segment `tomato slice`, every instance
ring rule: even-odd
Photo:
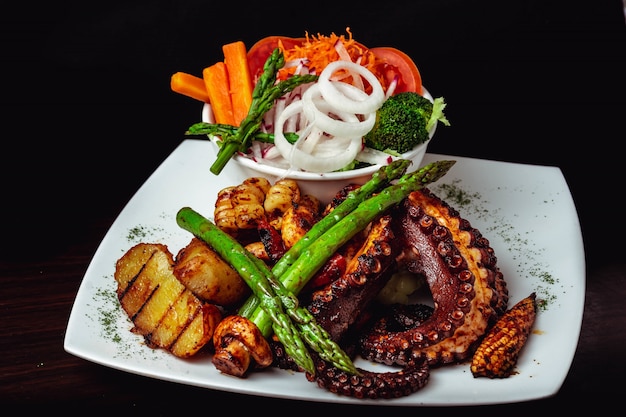
[[[278,47],[279,40],[282,41],[284,48],[289,49],[301,45],[307,38],[295,38],[280,36],[268,36],[258,41],[249,49],[247,53],[250,72],[253,79],[256,79],[259,74],[262,73],[264,65],[267,59],[276,47]]]
[[[422,84],[421,75],[414,61],[405,53],[393,47],[377,47],[369,49],[381,62],[377,65],[375,71],[377,76],[381,77],[386,81],[387,85],[393,81],[395,77],[398,77],[398,84],[395,90],[395,93],[406,91],[410,91],[422,93]],[[306,40],[304,37],[296,38],[281,36],[268,36],[256,42],[248,51],[248,61],[251,74],[254,80],[263,71],[263,67],[267,59],[281,40],[286,49],[290,49],[296,46],[302,45]]]
[[[405,53],[393,47],[376,47],[369,49],[377,58],[384,62],[377,70],[378,74],[383,76],[389,84],[397,74],[399,78],[395,93],[406,91],[413,91],[422,94],[422,82],[421,75],[414,61]]]

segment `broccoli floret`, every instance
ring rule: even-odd
[[[365,145],[376,150],[389,152],[404,153],[425,142],[429,139],[429,130],[439,121],[448,126],[450,125],[443,113],[445,105],[443,98],[437,98],[433,102],[415,92],[402,92],[389,97],[377,111],[375,124],[371,131],[364,136]]]

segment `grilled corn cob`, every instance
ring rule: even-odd
[[[471,371],[474,377],[506,378],[512,374],[513,369],[516,364],[521,350],[527,340],[536,317],[536,295],[534,292],[527,297],[521,300],[503,315],[486,335],[473,356],[471,364]]]

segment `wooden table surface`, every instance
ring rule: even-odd
[[[199,119],[199,104],[169,91],[169,76],[177,71],[197,72],[221,57],[220,45],[240,38],[248,44],[270,34],[342,33],[349,25],[356,39],[369,46],[391,44],[415,56],[425,84],[434,95],[446,97],[451,128],[439,130],[429,152],[561,167],[576,203],[585,243],[586,259],[586,292],[584,318],[576,354],[561,390],[553,397],[521,403],[466,408],[478,411],[518,412],[591,405],[620,404],[626,365],[622,357],[626,344],[626,256],[620,252],[625,230],[621,202],[624,186],[622,144],[624,139],[626,47],[623,9],[620,1],[548,1],[488,2],[472,10],[463,2],[415,2],[401,10],[395,8],[383,24],[365,7],[352,19],[340,18],[348,12],[339,7],[325,20],[279,8],[272,19],[260,19],[264,10],[249,9],[236,27],[226,18],[212,22],[211,16],[229,16],[225,5],[211,7],[200,1],[148,5],[106,4],[89,11],[80,3],[21,10],[3,33],[5,59],[15,64],[2,69],[8,88],[2,96],[3,141],[14,145],[3,152],[2,255],[0,259],[0,400],[2,404],[92,411],[110,407],[119,412],[149,411],[159,415],[181,408],[209,413],[216,400],[235,408],[240,400],[253,407],[348,411],[366,406],[333,405],[239,395],[151,379],[98,365],[65,353],[63,343],[68,317],[83,275],[102,238],[134,192],[183,138],[185,129]],[[398,407],[381,406],[381,411]]]

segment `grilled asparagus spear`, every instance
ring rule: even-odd
[[[272,273],[279,278],[299,257],[304,250],[313,242],[331,227],[353,210],[362,202],[400,177],[405,173],[411,162],[408,160],[400,159],[382,167],[376,172],[372,176],[367,182],[358,188],[350,192],[344,200],[328,215],[313,225],[313,227],[284,254],[272,268]],[[252,294],[246,302],[239,310],[239,314],[248,317],[259,305],[259,300]]]
[[[379,214],[400,201],[411,193],[440,178],[454,165],[455,161],[444,160],[432,163],[414,172],[403,175],[396,184],[387,187],[377,195],[363,201],[352,211],[336,221],[306,248],[287,270],[278,279],[267,267],[264,263],[245,250],[239,243],[197,212],[188,207],[182,208],[177,215],[178,225],[205,241],[236,269],[240,272],[260,301],[260,306],[253,310],[247,318],[257,325],[263,334],[268,338],[273,330],[285,346],[288,354],[304,369],[314,374],[309,364],[310,358],[298,343],[302,334],[312,349],[318,352],[323,358],[339,368],[354,374],[358,372],[347,355],[342,350],[315,321],[306,309],[299,307],[296,295],[326,261],[329,253],[333,253],[357,233],[362,230]],[[293,330],[293,322],[298,327],[301,333],[297,335]]]
[[[177,214],[177,223],[183,228],[209,244],[229,263],[237,270],[261,302],[260,308],[267,314],[272,325],[272,329],[289,354],[299,366],[311,374],[315,374],[315,369],[309,353],[302,339],[304,338],[308,344],[324,358],[330,361],[338,367],[352,373],[358,373],[349,357],[329,336],[323,329],[315,324],[315,320],[307,309],[299,306],[296,297],[282,286],[273,276],[270,270],[262,261],[251,254],[238,242],[200,214],[188,207],[182,207]]]
[[[217,176],[236,152],[240,151],[245,152],[253,139],[259,132],[263,117],[272,107],[276,100],[300,85],[316,81],[319,77],[313,74],[295,75],[276,83],[276,75],[278,71],[285,64],[283,52],[277,47],[265,63],[263,72],[256,84],[252,93],[252,100],[248,114],[236,128],[225,125],[199,123],[191,126],[187,134],[220,134],[222,143],[216,158],[209,170]],[[266,140],[272,140],[269,136]]]

